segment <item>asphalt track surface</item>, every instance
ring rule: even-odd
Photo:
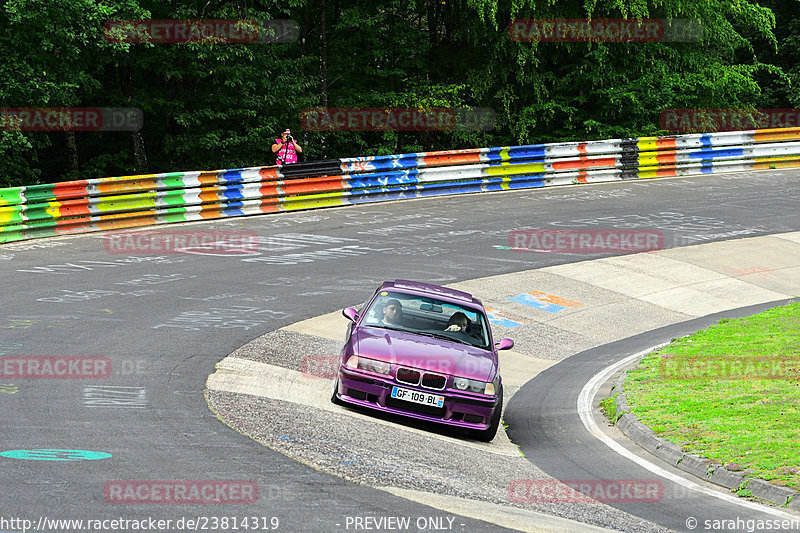
[[[536,465],[557,480],[638,480],[659,483],[664,489],[663,497],[656,501],[641,503],[610,503],[617,508],[676,531],[692,531],[686,521],[696,520],[701,532],[706,522],[740,519],[743,527],[724,530],[747,530],[746,520],[772,522],[781,518],[702,494],[680,485],[666,482],[652,472],[622,456],[612,453],[595,439],[576,415],[575,408],[582,388],[598,372],[627,356],[642,352],[655,344],[686,335],[716,323],[722,318],[746,316],[764,311],[773,305],[764,304],[704,317],[663,328],[579,353],[544,371],[526,384],[507,407],[504,418],[509,427],[509,436]],[[718,488],[687,475],[646,452],[613,430],[608,433],[629,450],[662,468],[687,478],[716,492],[724,492]]]
[[[279,518],[281,531],[353,531],[353,517],[433,517],[454,531],[498,531],[498,526],[452,515],[318,472],[231,431],[208,410],[202,386],[218,361],[250,340],[288,324],[364,301],[383,279],[406,278],[441,284],[598,257],[515,253],[506,249],[509,232],[523,228],[638,228],[662,230],[667,248],[800,229],[800,171],[767,172],[591,185],[410,201],[163,227],[159,230],[256,232],[261,241],[257,256],[213,256],[197,253],[114,253],[100,234],[0,245],[0,279],[3,289],[0,322],[0,353],[7,355],[81,355],[110,357],[112,376],[102,380],[0,379],[0,452],[21,449],[91,450],[111,454],[110,458],[91,461],[32,461],[0,457],[0,519],[49,519],[160,519],[242,517]],[[218,505],[132,505],[106,502],[103,491],[106,483],[132,480],[248,480],[257,483],[260,496],[255,503]],[[551,368],[530,384],[567,370],[561,378],[564,412],[551,410],[526,419],[513,403],[508,407],[516,428],[535,423],[562,433],[581,431],[565,413],[575,405],[566,398],[584,385],[589,372],[576,361],[585,357],[594,367],[618,359],[649,339],[635,339],[616,348],[581,354]],[[585,470],[573,455],[527,454],[542,469],[562,479]],[[626,507],[629,513],[681,531],[682,508]],[[613,464],[615,468],[632,468],[583,436],[595,465]],[[702,500],[686,504],[719,509],[719,502]],[[540,444],[543,450],[555,449],[553,439]],[[0,522],[0,530],[23,530]],[[97,395],[113,401],[98,406]],[[48,531],[80,529],[49,527]]]

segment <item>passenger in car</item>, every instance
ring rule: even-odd
[[[450,318],[447,325],[445,331],[457,331],[466,332],[468,328],[469,322],[468,317],[464,313],[459,311],[453,314]]]
[[[392,298],[387,301],[383,308],[383,316],[380,322],[381,325],[401,325],[403,321],[403,315],[402,306],[399,300]]]

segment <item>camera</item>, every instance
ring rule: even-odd
[[[293,138],[291,134],[287,135],[286,139],[288,140],[286,141],[293,141]]]

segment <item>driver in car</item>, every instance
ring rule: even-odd
[[[383,308],[383,316],[380,322],[381,325],[401,325],[403,318],[402,306],[399,300],[392,298],[387,301]]]
[[[464,313],[459,311],[453,314],[450,318],[446,327],[445,331],[455,331],[466,332],[468,327],[469,322],[468,318]]]

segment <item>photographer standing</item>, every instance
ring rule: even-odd
[[[286,128],[280,135],[280,138],[275,139],[275,144],[272,145],[272,152],[277,154],[277,165],[280,165],[296,163],[298,160],[297,154],[302,152],[302,148],[292,137],[290,129]]]

